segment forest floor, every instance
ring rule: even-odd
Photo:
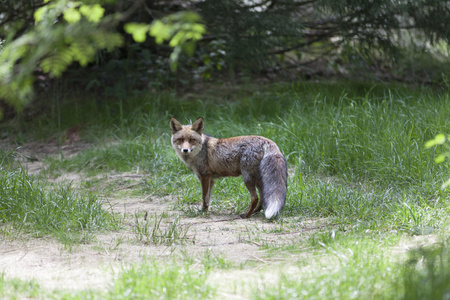
[[[125,101],[98,102],[94,95],[60,102],[55,95],[49,113],[4,123],[0,144],[1,192],[0,229],[0,298],[129,299],[135,298],[198,299],[212,298],[245,299],[408,299],[449,294],[434,278],[450,279],[448,263],[450,211],[448,190],[441,190],[442,183],[449,178],[448,163],[436,163],[435,158],[445,146],[426,147],[426,143],[440,133],[448,131],[449,100],[447,92],[405,86],[350,82],[327,83],[298,82],[234,87],[213,85],[208,90],[185,99],[173,93],[136,94]],[[241,178],[218,179],[213,189],[209,213],[200,213],[201,187],[197,179],[175,154],[170,144],[169,118],[174,115],[186,125],[199,115],[205,118],[205,132],[217,137],[260,135],[275,141],[288,162],[288,187],[286,204],[280,215],[268,221],[260,212],[247,219],[237,217],[248,208],[250,197]]]
[[[35,237],[24,234],[17,236],[3,238],[0,242],[0,271],[8,278],[15,278],[37,282],[42,287],[49,291],[56,290],[106,290],[110,288],[115,277],[129,266],[150,259],[169,262],[173,260],[191,260],[200,264],[207,257],[221,259],[236,267],[214,269],[207,278],[217,289],[216,297],[236,299],[246,298],[249,294],[247,287],[264,286],[278,282],[280,274],[287,276],[301,273],[298,261],[304,261],[307,269],[309,260],[325,260],[323,264],[330,264],[325,250],[321,255],[303,242],[318,232],[331,230],[341,224],[332,224],[325,218],[286,218],[284,222],[298,223],[291,226],[292,230],[287,230],[277,222],[268,222],[261,213],[246,220],[227,212],[196,216],[187,216],[176,209],[176,195],[156,196],[129,192],[138,187],[143,175],[139,174],[114,172],[114,174],[102,174],[96,176],[103,185],[112,185],[125,180],[126,184],[119,184],[117,189],[102,198],[104,209],[119,218],[122,225],[117,230],[95,233],[82,243],[66,245],[50,237]],[[59,147],[55,143],[30,143],[22,146],[19,152],[24,159],[22,164],[29,174],[38,175],[47,166],[42,161],[44,157],[64,154],[65,158],[76,154],[89,146],[81,143]],[[159,219],[158,231],[175,225],[181,237],[174,243],[153,243],[149,234],[136,231],[137,222],[144,224],[147,219],[154,218],[153,222],[158,222],[158,216],[164,216]],[[397,257],[403,257],[408,250],[417,246],[433,244],[437,237],[430,235],[408,237],[391,248],[389,252]],[[81,186],[85,179],[82,174],[69,172],[55,178],[48,178],[50,182]],[[283,247],[294,247],[295,251],[272,251],[269,249],[283,249]],[[311,262],[311,269],[318,264]]]

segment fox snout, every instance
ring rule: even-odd
[[[187,141],[185,141],[178,145],[178,148],[182,154],[187,154],[191,153],[195,149],[195,145]]]
[[[181,150],[180,148],[181,152],[185,153],[189,153],[192,152],[193,149],[186,148],[182,148]]]

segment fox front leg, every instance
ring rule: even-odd
[[[208,211],[210,201],[211,193],[214,183],[214,178],[213,180],[211,176],[204,176],[200,177],[200,179],[201,184],[202,188],[202,201],[203,199],[202,207],[201,211],[204,212]]]

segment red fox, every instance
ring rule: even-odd
[[[287,181],[287,164],[277,145],[269,139],[259,136],[243,136],[219,139],[203,134],[204,126],[204,121],[202,117],[198,118],[192,125],[182,125],[179,121],[172,117],[170,121],[170,126],[172,134],[171,143],[176,153],[181,159],[199,178],[202,188],[202,211],[207,211],[209,207],[211,192],[216,178],[242,175],[243,180],[251,195],[251,203],[248,211],[240,216],[247,219],[254,213],[264,208],[266,218],[270,219],[281,211],[284,207],[286,199]],[[255,189],[258,189],[261,200],[258,204],[258,195]]]

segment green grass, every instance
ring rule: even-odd
[[[387,239],[364,236],[357,238],[351,235],[338,233],[331,237],[323,238],[317,241],[319,246],[318,250],[312,251],[306,259],[291,262],[289,266],[290,270],[280,268],[279,276],[277,280],[271,283],[253,287],[252,299],[419,299],[445,299],[450,291],[450,250],[448,238],[441,242],[431,246],[414,248],[407,253],[407,260],[403,259],[401,255],[392,253],[387,246],[395,245],[398,241],[391,237]],[[304,253],[305,249],[297,249],[298,254]],[[292,257],[293,249],[289,249]]]
[[[150,244],[159,245],[163,244],[168,245],[172,245],[178,243],[182,243],[186,240],[186,236],[190,226],[182,226],[180,222],[180,216],[178,215],[172,220],[165,220],[170,217],[164,213],[160,215],[155,214],[149,215],[146,213],[143,217],[138,214],[135,214],[135,220],[133,230],[136,234],[137,240],[146,244]],[[164,220],[163,224],[160,223]]]
[[[412,252],[411,262],[405,265],[401,257],[392,258],[392,248],[401,239],[417,235],[437,234],[444,235],[449,223],[448,191],[441,191],[440,186],[450,175],[448,162],[436,165],[434,158],[442,148],[425,149],[424,143],[439,133],[449,133],[450,100],[448,93],[421,87],[343,83],[319,83],[271,84],[263,87],[252,85],[238,89],[220,87],[197,95],[186,95],[184,100],[172,93],[141,94],[120,102],[104,102],[89,98],[73,102],[72,96],[61,103],[53,100],[51,117],[19,122],[14,128],[2,125],[10,134],[31,127],[31,135],[21,134],[19,143],[37,137],[47,138],[79,123],[83,124],[82,139],[94,145],[72,157],[48,157],[45,162],[49,168],[38,179],[27,176],[20,170],[10,169],[0,174],[1,188],[7,191],[1,201],[3,222],[40,234],[56,228],[56,236],[68,232],[83,232],[87,229],[101,227],[108,219],[100,208],[97,196],[79,191],[101,185],[101,180],[92,179],[91,175],[119,172],[141,173],[140,189],[132,192],[155,196],[172,195],[178,199],[173,209],[181,212],[183,217],[207,217],[211,214],[229,216],[244,212],[249,204],[249,194],[240,178],[229,178],[218,180],[213,191],[210,213],[204,214],[197,212],[201,201],[200,183],[192,172],[180,162],[170,145],[169,117],[174,116],[186,123],[200,116],[205,117],[206,133],[219,137],[253,134],[263,135],[275,141],[287,158],[289,171],[287,203],[280,217],[269,222],[256,215],[263,222],[275,223],[277,232],[302,231],[302,221],[319,219],[330,225],[308,236],[292,240],[292,244],[280,246],[258,240],[260,232],[248,230],[248,242],[257,241],[268,255],[293,257],[292,262],[281,265],[278,279],[273,284],[253,285],[251,297],[258,299],[323,298],[344,299],[408,299],[410,290],[424,283],[446,292],[435,277],[446,279],[448,274],[447,243],[438,251]],[[187,266],[178,264],[174,266],[151,263],[134,266],[119,277],[114,288],[101,298],[183,298],[186,291],[198,298],[214,296],[214,287],[200,285],[214,268],[237,270],[224,259],[210,258],[208,253],[195,267],[191,257]],[[167,216],[149,215],[147,221],[137,214],[133,228],[137,241],[151,245],[181,243],[186,233],[175,218],[169,227],[162,226]],[[81,172],[88,178],[77,188],[51,186],[43,182],[49,176],[55,177],[66,172]],[[7,199],[21,197],[26,209]],[[195,290],[189,291],[177,276],[191,283]],[[282,268],[295,267],[299,271],[292,276]],[[426,299],[432,292],[424,290],[417,298]],[[48,216],[33,220],[38,213]],[[56,214],[64,215],[64,222],[57,218]],[[174,294],[165,294],[169,288]],[[96,292],[91,297],[101,297]]]
[[[38,237],[50,234],[66,244],[85,242],[93,231],[112,227],[115,223],[110,214],[103,210],[100,199],[94,194],[80,191],[68,185],[59,185],[51,186],[34,178],[26,173],[22,168],[16,168],[2,164],[0,176],[0,221],[9,226],[1,226],[0,231],[5,236],[16,236],[22,232]]]
[[[213,299],[215,289],[204,283],[207,273],[203,270],[192,270],[189,265],[166,264],[162,264],[153,262],[145,262],[137,266],[134,266],[122,273],[116,281],[114,287],[110,293],[111,299],[116,299],[116,297],[128,299]]]
[[[180,101],[172,94],[148,95],[141,99],[131,97],[126,103],[96,106],[91,103],[89,112],[85,115],[80,104],[76,104],[79,117],[70,123],[85,122],[92,125],[86,127],[84,133],[87,140],[99,140],[92,135],[105,135],[104,142],[71,158],[48,158],[49,173],[55,175],[69,171],[88,173],[138,171],[150,175],[143,183],[143,192],[157,195],[178,194],[181,209],[191,215],[197,215],[190,205],[201,201],[200,187],[195,177],[177,158],[170,146],[169,116],[176,116],[185,123],[203,115],[206,123],[205,132],[220,137],[250,134],[263,135],[275,141],[287,158],[291,175],[289,180],[288,199],[284,214],[290,216],[299,214],[311,217],[329,217],[341,222],[362,222],[364,228],[378,227],[404,229],[418,233],[425,228],[438,228],[442,225],[436,218],[447,212],[446,193],[439,192],[439,186],[449,176],[448,165],[433,163],[437,149],[425,149],[424,144],[436,134],[449,131],[447,119],[450,111],[449,94],[422,88],[412,89],[399,86],[382,86],[355,83],[321,84],[275,84],[261,89],[239,90],[226,101],[218,94],[213,96],[207,93],[193,97],[191,101]],[[234,214],[244,211],[248,204],[248,193],[240,180],[224,179],[215,186],[212,211],[229,211]],[[62,104],[60,119],[66,120],[65,108]],[[94,122],[91,109],[98,114]]]
[[[225,272],[230,271],[236,276],[235,286],[246,285],[248,294],[244,296],[250,299],[410,299],[444,299],[450,290],[449,280],[450,276],[449,247],[448,240],[433,246],[417,248],[408,252],[408,258],[405,262],[399,255],[393,255],[389,247],[396,244],[398,240],[369,237],[354,238],[354,236],[338,233],[332,237],[328,243],[318,242],[319,247],[315,250],[307,249],[297,249],[298,257],[294,260],[290,250],[289,263],[271,264],[256,267],[263,281],[257,276],[251,278],[239,277],[239,271],[246,272],[254,266],[235,267],[227,260],[220,256],[215,256],[206,250],[201,260],[188,257],[182,262],[173,260],[169,263],[155,260],[146,259],[141,263],[128,266],[119,272],[109,287],[104,291],[77,291],[45,290],[35,282],[16,279],[6,279],[4,275],[0,276],[0,296],[7,299],[28,298],[85,299],[216,299],[218,290],[208,277],[214,272],[221,271]],[[231,286],[224,294],[232,295],[233,291]],[[307,258],[303,255],[305,251],[309,252]]]
[[[195,268],[191,263],[179,263],[174,261],[167,263],[163,263],[153,260],[145,260],[141,263],[132,265],[126,268],[119,273],[109,289],[105,292],[95,291],[86,291],[82,292],[78,291],[68,293],[61,291],[52,291],[52,295],[56,298],[69,299],[168,299],[215,299],[215,291],[214,287],[204,282],[208,275],[208,270],[203,268]]]
[[[174,261],[167,264],[153,260],[145,259],[142,263],[129,266],[119,272],[109,288],[105,292],[92,290],[82,291],[75,291],[69,292],[57,290],[46,290],[41,287],[35,281],[25,281],[17,279],[6,279],[4,275],[0,275],[0,296],[5,299],[19,299],[23,298],[54,299],[215,299],[215,288],[209,284],[205,282],[210,268],[196,267],[191,263],[181,263]]]
[[[345,238],[338,241],[335,240],[327,245],[320,243],[322,250],[315,253],[311,253],[307,260],[300,260],[289,265],[292,270],[288,272],[280,272],[278,281],[254,288],[252,298],[257,299],[380,299],[394,299],[403,293],[403,287],[393,285],[392,278],[401,278],[401,267],[381,250],[378,242],[365,238],[357,240]]]
[[[185,121],[204,115],[206,123],[206,132],[219,137],[247,134],[260,134],[275,140],[288,158],[291,167],[300,166],[303,170],[342,177],[347,180],[369,180],[387,184],[394,182],[400,184],[418,183],[431,180],[432,171],[443,170],[432,162],[433,151],[425,151],[422,144],[437,133],[447,131],[446,114],[450,108],[447,94],[434,93],[430,90],[411,92],[403,90],[395,92],[387,88],[367,88],[364,93],[359,89],[353,90],[349,87],[329,85],[316,93],[316,86],[292,85],[274,85],[272,90],[258,92],[229,103],[212,99],[179,102],[171,93],[164,96],[138,101],[133,99],[112,117],[108,107],[99,111],[95,126],[87,127],[85,134],[88,139],[97,140],[92,134],[109,136],[120,143],[90,150],[77,158],[62,161],[60,165],[54,162],[55,166],[70,170],[93,169],[122,171],[139,167],[145,171],[174,169],[174,156],[170,154],[168,122],[169,116],[174,115]],[[71,122],[79,123],[83,118]]]
[[[38,283],[34,281],[25,281],[17,279],[6,279],[3,273],[0,276],[0,297],[3,299],[33,299],[37,298],[42,295],[42,291]]]

